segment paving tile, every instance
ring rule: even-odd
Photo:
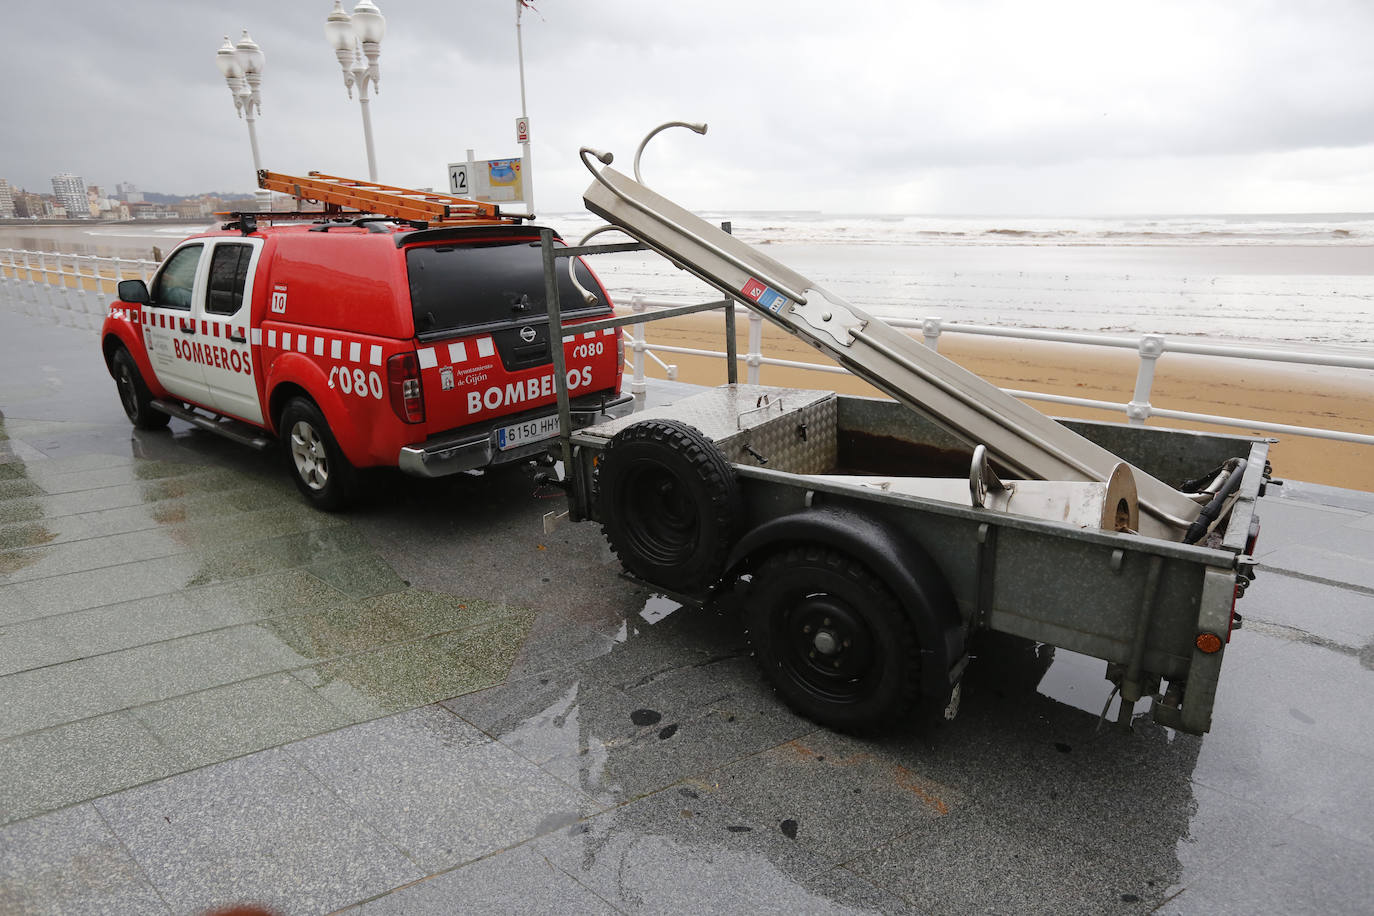
[[[186,584],[192,586],[204,585],[323,562],[334,562],[337,558],[367,550],[367,545],[352,527],[334,527],[242,543],[231,544],[223,548],[205,552],[199,570]]]
[[[6,524],[28,522],[35,522],[46,517],[42,501],[36,498],[25,498],[14,497],[10,498],[0,498],[0,523]]]
[[[1155,911],[1161,914],[1217,914],[1304,913],[1352,916],[1368,913],[1374,894],[1374,870],[1368,866],[1374,859],[1374,847],[1350,841],[1317,828],[1286,821],[1226,859],[1224,866],[1190,874],[1167,890],[1167,901]]]
[[[1281,547],[1264,555],[1261,565],[1282,571],[1315,577],[1325,581],[1354,586],[1366,590],[1374,590],[1374,536],[1374,532],[1349,530],[1351,535],[1359,535],[1359,544],[1349,544],[1342,538],[1343,549],[1334,549],[1330,546],[1320,547],[1307,544]]]
[[[95,806],[175,913],[199,913],[228,904],[251,901],[283,913],[320,913],[342,908],[423,877],[423,872],[316,779],[277,749],[204,768],[99,800]]]
[[[357,721],[422,706],[489,686],[493,683],[491,677],[461,662],[431,638],[388,646],[293,671],[293,675],[330,703]]]
[[[356,912],[370,916],[450,916],[455,912],[517,914],[521,916],[564,916],[568,914],[616,914],[617,910],[524,845],[433,877],[362,905]]]
[[[557,676],[539,676],[511,680],[503,684],[443,701],[441,705],[537,765],[559,758],[578,758],[615,739],[631,740],[639,729],[629,716],[638,708],[634,701],[613,689],[579,677],[574,673],[564,672]]]
[[[0,913],[64,916],[72,914],[166,913],[170,911],[137,865],[106,826],[91,804],[84,804],[0,829]]]
[[[5,525],[0,530],[0,549],[7,553],[24,548],[43,546],[53,542],[72,539],[54,519],[41,521],[26,521]]]
[[[117,462],[94,463],[101,456],[88,456],[84,461],[77,459],[61,461],[54,466],[54,461],[32,462],[29,476],[48,494],[66,493],[182,476],[203,471],[202,467],[183,463],[145,460],[121,463]]]
[[[161,502],[223,491],[242,484],[243,478],[229,470],[204,470],[196,474],[165,480],[149,481],[48,495],[40,500],[45,516],[54,518],[67,515],[81,514],[125,507],[150,506]]]
[[[91,659],[101,678],[112,687],[112,701],[119,708],[154,702],[303,665],[308,661],[270,634],[251,626],[240,626],[129,649]]]
[[[570,788],[439,707],[430,706],[349,728],[287,746],[287,752],[309,769],[392,842],[430,871],[470,861],[571,823],[598,809],[584,794]]]
[[[130,712],[165,745],[175,750],[189,767],[213,763],[349,725],[352,720],[288,674],[277,674],[225,686],[136,708]]]
[[[352,598],[363,598],[401,591],[409,585],[396,574],[388,564],[379,557],[369,554],[367,555],[312,563],[307,569],[323,581]]]
[[[8,774],[0,783],[0,824],[90,799],[175,773],[185,768],[182,760],[125,711],[0,741],[0,773]]]
[[[331,659],[403,640],[413,635],[391,615],[383,611],[358,605],[347,605],[310,613],[276,616],[262,621],[255,626],[279,640],[302,658],[312,661]]]
[[[467,704],[462,698],[446,703],[461,715],[469,715],[502,742],[539,762],[545,769],[603,802],[626,801],[692,777],[703,777],[712,770],[794,738],[815,728],[770,702],[763,713],[755,710],[750,686],[733,688],[731,678],[755,676],[744,674],[742,660],[731,660],[716,668],[705,666],[663,675],[637,689],[619,690],[587,677],[581,670],[567,670],[550,676],[514,681]]]
[[[796,841],[810,849],[822,860],[837,865],[911,830],[914,822],[945,817],[965,803],[964,793],[886,758],[875,747],[852,738],[820,730],[721,768],[707,776],[702,787],[732,807],[766,823],[792,822]]]
[[[51,631],[49,627],[35,626],[30,620],[19,624],[0,625],[0,676],[66,661],[79,656],[62,635]]]
[[[1139,899],[1137,878],[1122,873],[1122,864],[1099,845],[1068,841],[1036,830],[1034,826],[994,813],[979,805],[965,805],[942,818],[914,821],[912,831],[848,862],[847,868],[907,900],[919,910],[939,912],[1042,912],[1096,914],[1115,912],[1148,912],[1151,902]]]
[[[46,493],[39,485],[25,477],[0,480],[0,501],[5,501],[46,495]]]
[[[1316,641],[1325,640],[1351,647],[1360,647],[1374,640],[1374,596],[1351,589],[1341,589],[1313,581],[1275,573],[1262,572],[1253,587],[1249,589],[1236,608],[1244,614],[1246,627],[1252,627],[1254,623],[1271,623],[1298,631],[1294,636],[1309,635]],[[1236,635],[1238,655],[1245,655],[1250,630]]]
[[[0,624],[80,610],[172,592],[182,588],[201,566],[190,554],[128,563],[113,567],[51,576],[45,579],[0,586]]]
[[[1371,759],[1285,731],[1254,723],[1239,724],[1222,722],[1204,741],[1193,776],[1195,782],[1254,804],[1262,804],[1279,815],[1295,815],[1328,798],[1337,803],[1326,802],[1325,806],[1339,816],[1347,787],[1342,783],[1345,775]]]
[[[432,639],[435,644],[484,677],[487,683],[499,683],[507,678],[515,659],[525,642],[534,618],[533,612],[517,612],[489,623],[438,635]]]
[[[105,679],[106,671],[98,661],[83,660],[0,676],[0,739],[104,713],[120,708],[118,701],[113,698],[114,686]]]
[[[404,590],[366,598],[359,601],[362,606],[390,615],[415,636],[428,636],[466,628],[514,615],[527,614],[525,610],[502,603],[460,597],[418,588],[408,588]]]
[[[350,598],[305,570],[287,570],[188,590],[184,593],[193,606],[226,623],[238,623],[277,615],[285,610],[300,612],[347,604]]]
[[[620,910],[629,913],[781,913],[909,912],[902,903],[854,874],[825,869],[776,825],[753,821],[688,787],[672,788],[609,811],[533,842],[534,851]]]
[[[3,629],[21,639],[45,639],[54,647],[42,657],[25,657],[29,667],[71,661],[221,628],[225,625],[217,619],[191,606],[187,594],[175,592],[134,601],[24,621]]]
[[[1374,686],[1374,673],[1362,663],[1354,647],[1310,641],[1297,634],[1280,630],[1278,638],[1257,627],[1233,637],[1232,646],[1228,649],[1218,690],[1219,701],[1267,709],[1271,714],[1264,720],[1266,726],[1374,757],[1374,706],[1367,701]],[[1228,728],[1227,722],[1217,727]]]
[[[580,623],[569,621],[556,612],[543,612],[534,622],[524,645],[514,661],[510,676],[514,678],[523,678],[567,668],[588,660],[598,658],[611,652],[617,644],[612,637],[604,635],[595,628]]]

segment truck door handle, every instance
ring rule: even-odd
[[[188,324],[184,322],[179,322],[179,329],[182,333],[189,334],[196,334],[194,322]]]
[[[231,341],[237,343],[246,343],[247,339],[246,336],[237,336],[230,333],[227,338]]]

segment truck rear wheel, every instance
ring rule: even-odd
[[[862,564],[845,554],[817,544],[793,546],[767,559],[754,573],[745,600],[744,619],[750,642],[764,671],[786,703],[799,714],[835,730],[864,734],[890,728],[905,722],[920,701],[920,649],[912,626],[892,591]]]
[[[166,428],[171,416],[150,406],[153,398],[141,376],[134,359],[123,345],[116,347],[111,358],[111,371],[114,377],[123,409],[135,428],[149,430]]]
[[[310,503],[324,511],[335,511],[344,508],[351,503],[355,494],[356,472],[338,445],[318,407],[307,398],[297,397],[288,402],[282,413],[279,428],[290,471],[298,488]]]
[[[710,439],[690,425],[674,420],[644,420],[619,431],[599,458],[597,510],[610,546],[630,573],[666,588],[690,591],[706,588],[720,576],[742,514],[739,487],[729,462]]]

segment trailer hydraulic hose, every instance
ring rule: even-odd
[[[1234,467],[1225,482],[1211,500],[1202,510],[1188,529],[1183,539],[1183,544],[1194,544],[1203,537],[1220,513],[1225,502],[1238,488],[1242,482],[1247,463],[1246,459],[1236,458]]]

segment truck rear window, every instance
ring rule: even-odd
[[[415,247],[406,251],[410,295],[417,336],[431,337],[455,330],[469,330],[513,323],[529,324],[545,317],[547,308],[541,251],[538,245],[527,241]],[[591,310],[601,312],[609,306],[603,299],[589,308],[570,280],[564,260],[558,260],[559,301],[564,314],[573,315]],[[587,289],[600,295],[599,288],[586,267],[577,263],[578,281]]]

